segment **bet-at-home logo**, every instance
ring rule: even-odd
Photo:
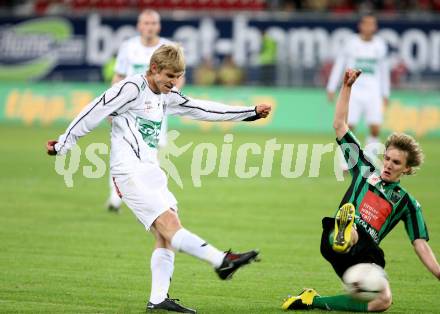
[[[41,78],[46,75],[59,63],[66,63],[77,64],[82,62],[84,46],[81,39],[74,39],[72,26],[69,20],[57,17],[46,17],[29,20],[5,27],[0,30],[0,74],[0,80],[24,80]]]

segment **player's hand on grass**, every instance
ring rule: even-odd
[[[345,71],[344,78],[344,82],[343,80],[344,86],[351,87],[359,76],[360,76],[361,72],[360,70],[354,69],[349,69]]]
[[[265,118],[270,114],[271,110],[271,106],[269,105],[261,104],[256,106],[256,112],[259,116],[261,118]]]
[[[47,142],[46,146],[47,154],[50,155],[56,155],[57,153],[57,152],[54,147],[57,142],[58,141],[52,140],[51,140]]]

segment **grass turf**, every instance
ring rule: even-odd
[[[0,129],[1,138],[0,157],[1,170],[0,183],[0,312],[23,313],[142,313],[150,290],[149,262],[153,241],[126,206],[119,215],[108,214],[104,206],[108,191],[108,175],[98,179],[87,179],[82,176],[82,167],[92,164],[83,158],[78,172],[74,176],[74,188],[68,188],[54,170],[54,159],[44,154],[45,140],[56,138],[64,129],[57,127],[45,128],[2,125]],[[173,159],[185,184],[183,190],[170,181],[170,187],[179,202],[181,220],[186,227],[221,249],[245,250],[252,248],[260,248],[262,260],[238,272],[232,282],[219,281],[210,266],[182,254],[176,255],[176,266],[170,295],[181,299],[183,304],[195,308],[201,313],[281,313],[280,303],[287,294],[295,294],[305,287],[315,287],[321,295],[342,293],[341,284],[328,263],[319,254],[321,217],[333,214],[350,181],[337,182],[332,172],[333,154],[324,155],[318,178],[307,177],[310,164],[310,149],[304,175],[294,179],[283,178],[280,169],[281,152],[276,152],[271,177],[238,178],[235,173],[235,157],[231,161],[229,178],[218,178],[218,163],[213,174],[202,178],[202,187],[196,188],[192,184],[190,167],[195,145],[204,142],[216,143],[219,156],[224,134],[205,134],[189,131],[177,139],[178,146],[194,141],[193,147],[177,159]],[[382,243],[387,259],[387,269],[394,295],[394,303],[388,313],[437,313],[440,306],[438,281],[426,271],[413,251],[401,223]],[[430,232],[432,249],[440,255],[440,216],[437,212],[440,150],[437,139],[423,139],[421,143],[426,153],[426,164],[415,177],[403,179],[403,185],[421,202]],[[317,135],[250,134],[235,134],[232,155],[241,143],[254,142],[263,147],[266,141],[276,136],[278,143],[333,143],[333,136]],[[80,141],[81,148],[92,142],[108,142],[108,129],[100,128]],[[263,156],[252,156],[246,165],[261,167]]]

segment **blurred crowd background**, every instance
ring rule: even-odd
[[[340,0],[116,0],[40,0],[34,1],[0,0],[0,65],[4,67],[0,79],[82,81],[105,81],[111,78],[114,59],[122,41],[136,34],[136,19],[141,9],[149,8],[158,10],[162,18],[162,36],[182,44],[187,58],[187,83],[197,85],[248,85],[271,86],[322,87],[326,84],[332,65],[349,33],[356,33],[359,17],[363,12],[372,11],[376,13],[379,21],[379,33],[387,42],[393,88],[438,89],[440,84],[440,0],[360,0],[356,1]],[[43,37],[43,32],[27,32],[27,37],[14,31],[22,25],[56,17],[67,32],[64,39]],[[43,57],[52,64],[44,71],[18,72],[13,66],[22,66]],[[5,74],[9,70],[18,75]],[[53,31],[45,34],[53,37]]]
[[[352,13],[361,10],[375,10],[384,13],[392,13],[414,11],[440,11],[440,0],[361,0],[355,1],[345,0],[228,0],[224,1],[220,0],[38,0],[34,1],[28,0],[2,0],[0,3],[4,10],[16,13],[25,14],[31,14],[64,13],[68,10],[72,13],[82,13],[89,10],[103,10],[113,14],[130,13],[131,11],[145,8],[164,9],[199,10],[209,10],[213,9],[228,10],[284,11],[317,12],[346,13]]]

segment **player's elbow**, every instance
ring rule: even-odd
[[[338,139],[341,139],[347,132],[349,128],[345,121],[344,122],[336,120],[335,120],[333,124],[333,127],[335,131],[335,133]]]
[[[429,251],[428,245],[425,239],[415,239],[412,243],[415,251],[418,255],[422,255],[426,252]]]
[[[420,248],[425,248],[427,244],[427,243],[426,239],[420,238],[413,240],[413,242],[412,243],[415,249]]]

